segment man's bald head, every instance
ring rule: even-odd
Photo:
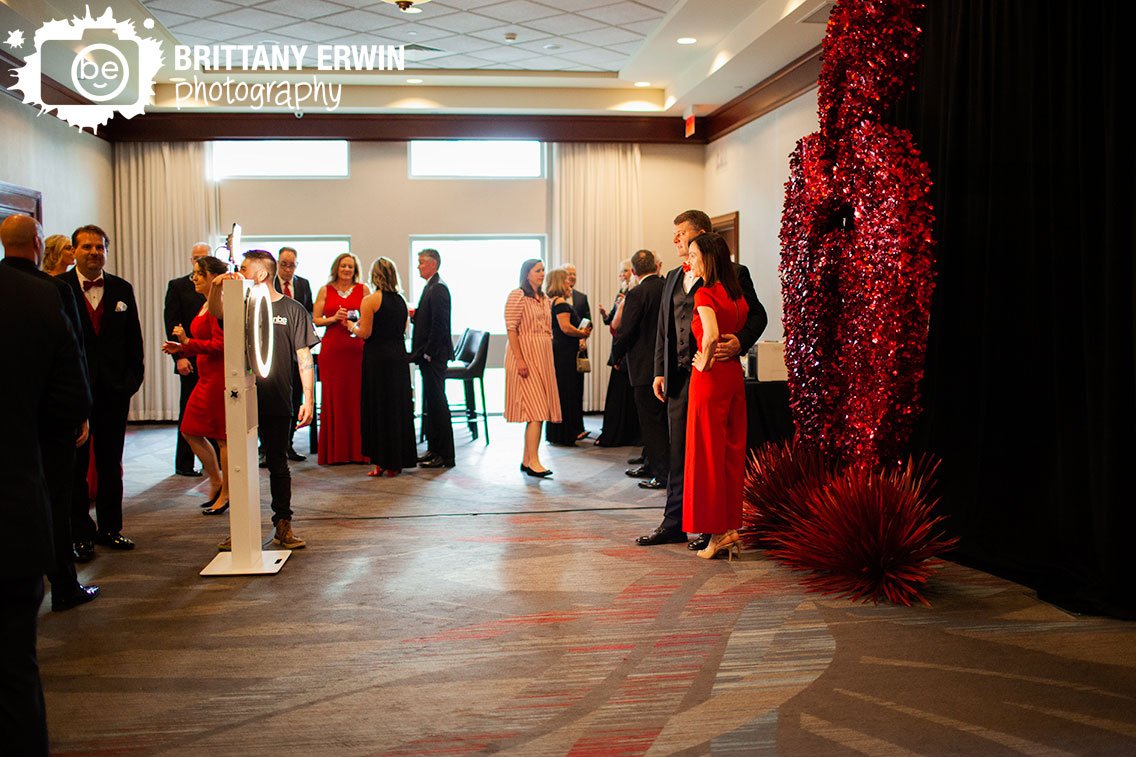
[[[5,257],[19,257],[33,261],[37,267],[41,264],[44,247],[42,226],[33,218],[22,213],[7,217],[0,225],[0,242],[3,246]]]
[[[193,245],[191,249],[191,261],[196,261],[198,258],[211,255],[212,249],[207,243],[200,242]]]

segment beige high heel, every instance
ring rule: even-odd
[[[704,559],[715,559],[721,551],[725,551],[729,562],[736,556],[740,559],[740,536],[736,530],[731,530],[719,536],[712,536],[706,548],[697,552],[697,556]]]

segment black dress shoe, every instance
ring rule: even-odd
[[[653,490],[667,489],[667,482],[657,477],[653,477],[646,480],[642,480],[638,482],[639,488]]]
[[[417,462],[422,463],[428,462],[439,456],[437,456],[434,452],[428,451],[417,458]]]
[[[87,563],[94,559],[95,555],[93,542],[87,541],[73,542],[73,554],[75,562],[80,563]]]
[[[632,469],[625,470],[625,475],[634,478],[650,478],[652,475],[649,469],[644,465],[640,465],[639,467]]]
[[[175,472],[176,475],[188,477],[200,477],[203,475],[202,471],[194,469],[176,469]]]
[[[102,534],[96,535],[95,543],[99,545],[122,551],[131,550],[135,548],[134,542],[120,533],[115,534]]]
[[[627,464],[632,465],[643,465],[646,461],[645,456],[641,455],[640,456],[633,458],[627,460]]]
[[[288,460],[296,462],[301,462],[306,460],[307,456],[299,453],[293,448],[295,447],[290,446],[287,452],[287,456]]]
[[[704,549],[708,546],[711,536],[711,534],[706,533],[701,534],[687,544],[688,549],[694,551],[700,551]]]
[[[432,469],[451,468],[455,467],[455,461],[446,461],[439,457],[436,456],[426,461],[419,463],[419,467],[427,469]]]
[[[668,529],[661,526],[650,534],[636,538],[636,544],[640,546],[651,546],[663,544],[680,543],[686,543],[686,535],[683,531],[676,529]]]
[[[51,610],[57,612],[65,611],[86,603],[92,601],[99,596],[100,590],[98,586],[86,586],[79,584],[75,591],[69,596],[63,599],[56,599],[53,593]]]

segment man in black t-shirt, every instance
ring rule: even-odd
[[[292,386],[292,364],[294,355],[303,390],[295,427],[299,428],[309,425],[313,417],[314,401],[314,375],[311,348],[320,342],[314,330],[311,314],[292,298],[286,297],[269,286],[273,312],[274,348],[268,378],[257,377],[258,422],[261,444],[268,466],[275,535],[272,544],[287,549],[303,548],[306,543],[292,531],[291,482],[287,456],[293,427]],[[276,262],[271,253],[261,250],[245,252],[240,275],[257,283],[270,283],[276,275]],[[220,275],[210,293],[210,310],[219,318],[222,311]],[[229,539],[219,545],[222,550],[229,549]]]

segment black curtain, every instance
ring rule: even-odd
[[[1120,117],[1136,89],[1131,84],[1133,12],[1121,1],[929,0],[925,18],[925,44],[916,91],[896,107],[895,122],[910,129],[933,172],[938,266],[924,392],[926,412],[914,442],[940,456],[941,509],[961,545],[952,558],[1035,587],[1040,597],[1070,609],[1132,617],[1136,610],[1133,557],[1136,463],[1127,452],[1136,431],[1136,338],[1134,300],[1136,126]]]

